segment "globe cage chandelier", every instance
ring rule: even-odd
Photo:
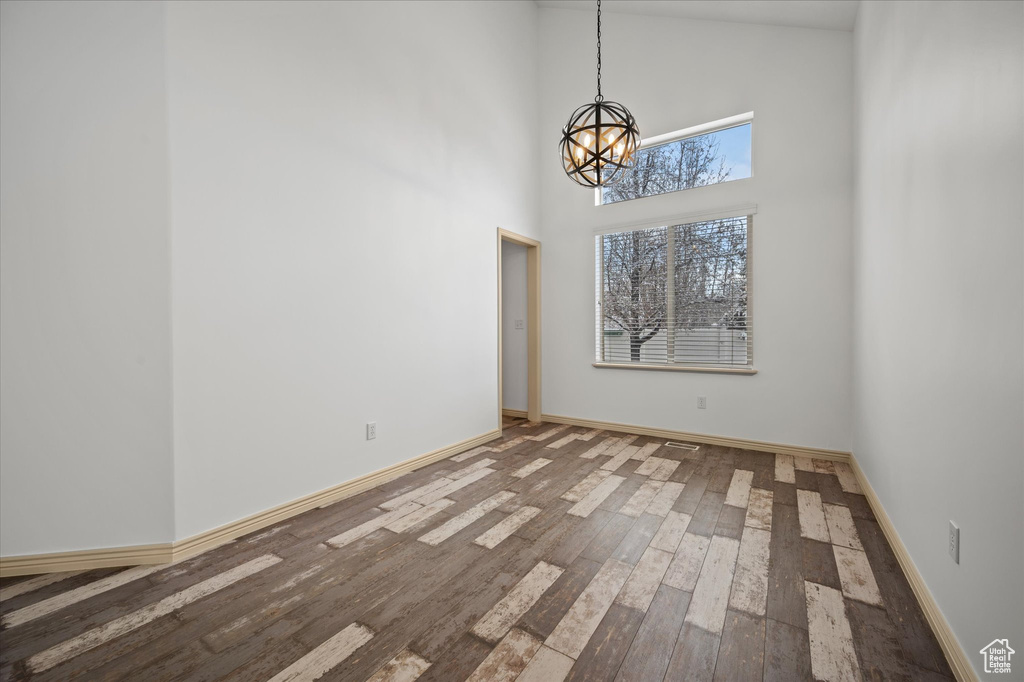
[[[601,0],[597,0],[597,94],[593,103],[586,104],[575,110],[563,130],[560,145],[563,167],[568,177],[580,185],[593,188],[609,186],[620,180],[633,168],[641,141],[640,131],[632,114],[618,102],[605,101],[601,92]]]

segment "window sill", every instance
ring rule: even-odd
[[[752,368],[730,367],[712,367],[661,365],[596,362],[592,365],[597,368],[664,371],[708,373],[735,374],[742,375],[756,375],[758,370]]]

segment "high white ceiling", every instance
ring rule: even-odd
[[[601,10],[616,13],[627,13],[704,20],[750,23],[848,31],[853,31],[859,0],[607,0],[603,0]],[[535,0],[540,7],[595,11],[596,3],[592,0]]]

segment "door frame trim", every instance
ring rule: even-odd
[[[531,421],[540,421],[541,415],[541,242],[498,227],[497,234],[498,292],[497,296],[498,354],[498,425],[501,430],[503,409],[502,310],[502,242],[507,242],[527,247],[527,344],[528,360],[527,375],[528,391],[527,418]]]

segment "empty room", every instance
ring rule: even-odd
[[[426,682],[1024,680],[1024,0],[223,0],[0,0],[0,682],[106,680]]]

